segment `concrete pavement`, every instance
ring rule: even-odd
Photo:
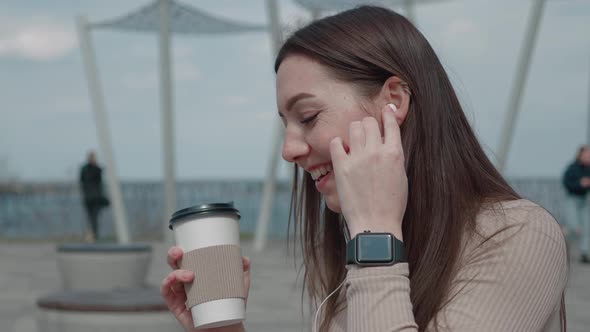
[[[302,272],[298,275],[292,257],[288,257],[285,242],[272,242],[264,253],[253,253],[251,243],[247,242],[243,244],[243,253],[252,258],[252,282],[247,310],[247,327],[249,331],[264,332],[295,332],[310,331],[310,319],[306,311],[302,312],[301,299]],[[23,242],[0,242],[0,332],[37,332],[34,316],[37,298],[61,288],[56,263],[55,243]],[[570,279],[566,299],[568,322],[568,331],[577,332],[588,331],[590,326],[590,265],[578,265],[576,257],[572,256]],[[150,285],[158,285],[169,271],[165,261],[167,246],[161,243],[152,243],[154,248],[152,264],[147,280]]]

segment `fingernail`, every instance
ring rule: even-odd
[[[193,272],[191,271],[184,271],[182,274],[182,275],[184,278],[188,278],[192,276],[193,274]]]
[[[393,104],[391,103],[386,105],[389,106],[395,114],[396,111],[397,113],[397,107]]]

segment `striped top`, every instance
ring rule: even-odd
[[[462,331],[560,331],[560,303],[566,284],[568,266],[565,240],[556,221],[545,209],[527,200],[517,200],[502,203],[499,209],[483,209],[477,218],[478,235],[465,240],[457,273],[452,283],[450,295],[457,294],[437,315],[438,330],[455,332]],[[408,263],[401,263],[393,266],[383,267],[367,267],[347,266],[347,275],[341,296],[345,296],[345,309],[337,313],[329,328],[329,332],[352,331],[359,332],[388,331],[417,331],[418,327],[414,319],[410,297],[410,285]],[[492,236],[491,241],[483,242],[484,238]],[[432,330],[433,324],[432,320],[427,330]],[[494,235],[498,230],[507,229]]]

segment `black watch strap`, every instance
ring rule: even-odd
[[[408,262],[405,255],[405,251],[403,242],[399,240],[394,236],[392,234],[393,244],[393,260],[392,264],[403,262]],[[354,238],[347,242],[346,247],[346,264],[357,264],[357,260],[356,257],[357,253],[356,249],[357,243],[357,235]],[[372,234],[370,233],[360,233],[363,234]]]

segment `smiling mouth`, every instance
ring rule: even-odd
[[[324,177],[328,176],[331,172],[327,172],[329,173],[322,175],[317,179],[314,181],[317,183],[321,181]]]
[[[327,175],[333,170],[332,165],[329,164],[315,169],[309,172],[312,177],[313,180],[317,182]]]

